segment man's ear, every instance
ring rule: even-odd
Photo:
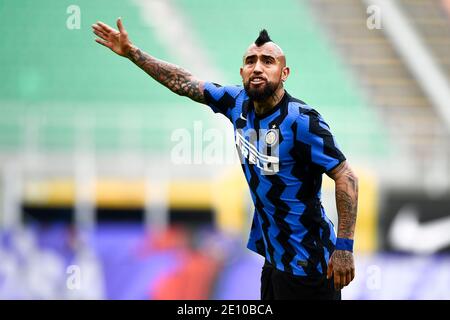
[[[240,74],[242,78],[242,76],[243,68],[241,66],[240,68]]]
[[[282,71],[281,78],[281,79],[283,82],[286,81],[290,73],[290,71],[289,67],[284,67]]]

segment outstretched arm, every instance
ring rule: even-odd
[[[204,82],[197,79],[189,72],[173,64],[157,59],[142,51],[131,43],[128,37],[128,34],[124,28],[120,17],[117,22],[118,31],[101,22],[98,22],[92,26],[94,32],[99,38],[95,41],[110,49],[117,54],[130,59],[134,63],[138,66],[154,79],[178,95],[186,96],[197,102],[205,103],[204,92]]]
[[[357,213],[358,189],[358,179],[346,161],[344,161],[329,173],[327,173],[335,182],[336,203],[338,215],[338,233],[336,237],[353,240]],[[334,283],[337,290],[341,289],[352,281],[355,275],[354,259],[351,251],[336,249],[331,256],[327,274],[329,278],[334,272]]]

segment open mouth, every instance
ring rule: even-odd
[[[252,79],[251,77],[250,83],[256,85],[266,82],[264,78],[260,77],[253,77]]]

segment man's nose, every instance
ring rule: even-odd
[[[258,61],[260,60],[256,61],[255,66],[253,72],[256,73],[262,73],[262,65],[260,61]]]

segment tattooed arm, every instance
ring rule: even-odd
[[[127,33],[123,26],[120,17],[117,22],[118,31],[101,22],[98,22],[92,26],[94,33],[100,38],[95,41],[110,49],[117,54],[130,59],[134,63],[154,79],[178,95],[186,96],[197,102],[204,103],[205,101],[203,92],[204,86],[203,81],[198,80],[189,72],[173,64],[159,60],[144,52],[132,44],[128,37]]]
[[[358,180],[352,169],[350,167],[346,160],[344,161],[328,174],[335,182],[336,205],[337,207],[339,221],[338,222],[338,238],[346,238],[353,239],[355,227],[357,211],[358,187]]]
[[[337,237],[342,238],[353,239],[356,221],[357,212],[358,190],[358,179],[346,161],[345,161],[331,171],[327,173],[335,182],[336,203],[338,215],[338,232]],[[331,256],[327,274],[329,278],[334,274],[334,283],[337,290],[341,289],[352,281],[355,275],[354,261],[352,252],[344,250],[335,250]]]
[[[186,96],[197,102],[204,103],[205,101],[203,93],[203,82],[196,79],[187,71],[173,64],[159,60],[142,51],[133,45],[128,54],[128,58],[154,79],[175,93],[182,96]]]

